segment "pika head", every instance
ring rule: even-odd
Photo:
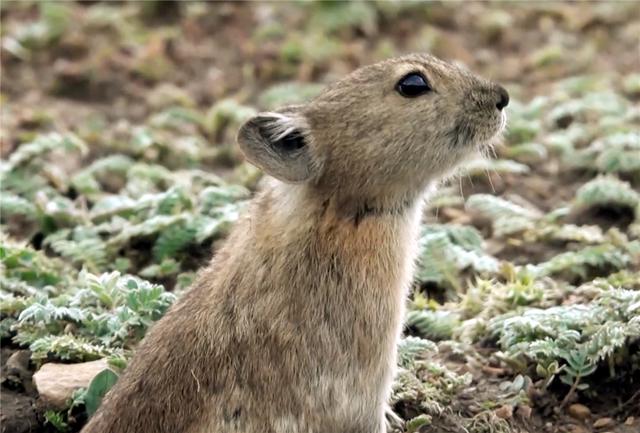
[[[431,182],[444,176],[461,162],[490,144],[505,126],[506,118],[503,110],[509,100],[508,93],[501,86],[474,75],[465,69],[425,54],[414,54],[381,62],[361,68],[329,86],[317,97],[307,105],[290,106],[274,112],[260,113],[246,122],[239,131],[238,142],[247,159],[275,178],[288,183],[306,183],[314,188],[347,200],[360,197],[384,207],[413,199]]]

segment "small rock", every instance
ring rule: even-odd
[[[594,423],[593,426],[598,429],[613,426],[615,423],[613,419],[608,417],[598,418]]]
[[[444,207],[441,211],[442,216],[450,222],[461,224],[469,224],[471,220],[471,216],[464,211],[451,207]]]
[[[27,350],[20,350],[13,352],[7,361],[7,368],[10,370],[16,370],[18,371],[29,370],[29,361],[31,358],[31,352]]]
[[[629,417],[625,420],[624,425],[626,425],[630,426],[634,424],[635,420],[636,419],[632,416],[630,417]]]
[[[29,350],[18,350],[11,355],[8,359],[6,365],[8,371],[12,373],[14,372],[20,374],[24,373],[29,371],[29,364],[31,353]]]
[[[500,418],[503,419],[511,419],[513,415],[513,408],[511,405],[505,404],[499,408],[494,411],[495,415]]]
[[[3,376],[3,383],[6,381],[9,386],[21,387],[25,390],[27,394],[31,394],[33,391],[32,376],[32,372],[29,368],[31,353],[29,350],[20,350],[15,352],[7,359],[6,366],[6,376]]]
[[[524,419],[528,419],[530,418],[532,413],[532,409],[530,406],[526,405],[519,405],[517,409],[516,413]]]
[[[33,375],[33,379],[41,399],[45,405],[61,409],[65,408],[68,400],[76,389],[84,387],[88,387],[92,379],[100,372],[108,367],[106,358],[95,361],[74,364],[46,363]]]
[[[505,374],[505,369],[497,367],[493,367],[486,365],[488,366],[483,366],[482,369],[483,372],[495,377],[502,376]]]
[[[581,404],[573,404],[568,407],[568,412],[570,416],[578,420],[585,420],[592,414],[589,408]]]

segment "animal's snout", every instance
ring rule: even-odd
[[[503,87],[498,85],[496,89],[497,97],[496,108],[500,111],[508,105],[509,101],[509,95],[507,91]]]

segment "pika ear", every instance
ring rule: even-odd
[[[292,183],[300,183],[314,178],[319,173],[319,164],[314,156],[311,144],[310,129],[306,120],[300,112],[292,111],[293,107],[286,111],[280,112],[267,112],[261,113],[251,118],[242,125],[238,133],[237,141],[247,160],[263,170],[268,174],[282,181]]]

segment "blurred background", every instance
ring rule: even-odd
[[[463,63],[479,73],[506,84],[515,95],[526,99],[545,92],[553,81],[576,75],[605,74],[620,85],[625,75],[638,70],[638,6],[633,2],[608,2],[584,4],[549,2],[534,3],[482,2],[425,4],[420,2],[326,2],[315,4],[300,2],[226,3],[142,1],[122,2],[57,2],[7,1],[2,8],[2,49],[3,71],[2,90],[5,103],[11,102],[11,113],[5,113],[4,153],[15,148],[21,120],[46,108],[54,122],[73,130],[87,119],[92,125],[104,121],[143,122],[149,115],[170,105],[206,111],[223,98],[231,98],[238,103],[266,107],[315,94],[322,84],[342,76],[358,66],[403,53],[424,51]],[[206,137],[217,144],[230,140],[220,130],[218,137]],[[273,86],[292,81],[292,87]]]
[[[461,64],[506,86],[511,95],[508,131],[493,160],[473,162],[466,173],[443,187],[426,208],[420,246],[421,250],[392,403],[408,431],[461,432],[636,432],[640,430],[640,355],[640,108],[640,8],[637,2],[329,2],[37,1],[2,1],[1,18],[0,243],[0,331],[2,339],[2,432],[78,431],[125,365],[145,331],[185,289],[221,243],[255,189],[261,173],[243,161],[234,138],[240,124],[257,111],[309,100],[328,83],[363,65],[408,52],[427,52]]]

